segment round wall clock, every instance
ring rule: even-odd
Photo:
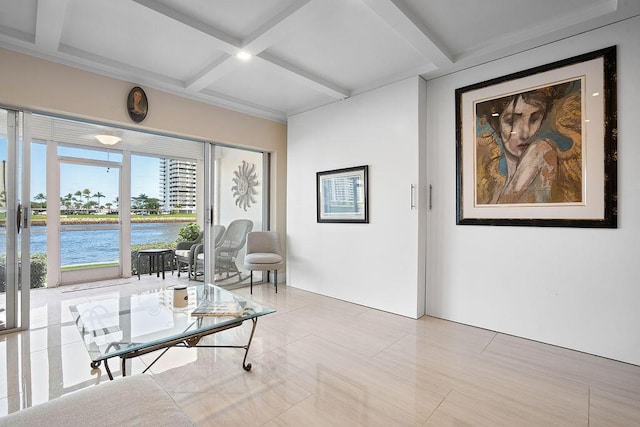
[[[138,123],[145,119],[148,111],[148,101],[145,93],[143,89],[136,86],[129,93],[127,100],[127,107],[130,118],[135,122]]]
[[[258,186],[257,176],[255,169],[255,165],[242,161],[242,163],[234,173],[234,177],[232,180],[234,184],[231,188],[236,205],[245,211],[252,206],[251,205],[256,203],[255,195],[258,193],[254,188]]]

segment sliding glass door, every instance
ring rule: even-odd
[[[31,116],[14,111],[0,109],[0,332],[8,330],[28,328],[30,275],[29,236],[29,219],[30,215],[29,188],[30,155],[31,143],[28,124]]]
[[[207,246],[207,253],[216,255],[210,257],[205,255],[208,272],[206,280],[227,288],[235,288],[249,284],[249,272],[244,267],[247,234],[252,231],[268,230],[268,204],[269,188],[268,157],[265,153],[225,146],[212,145],[209,154],[210,163],[205,180],[208,184],[209,204],[208,223],[211,227],[209,231]],[[256,271],[253,280],[259,282],[262,278],[261,273]]]
[[[2,173],[0,205],[0,270],[4,275],[0,298],[1,329],[17,324],[19,282],[34,271],[24,268],[30,258],[41,263],[40,285],[48,287],[128,276],[136,273],[135,250],[145,246],[174,248],[180,243],[202,236],[197,259],[190,259],[180,267],[194,266],[195,275],[183,275],[186,283],[190,278],[232,288],[249,284],[249,272],[243,268],[247,232],[269,229],[269,155],[262,152],[174,137],[38,114],[24,114],[32,124],[34,145],[22,143],[18,118],[22,113],[1,110],[0,147]],[[29,235],[18,234],[18,225],[22,225],[31,206],[33,210],[34,230],[32,244],[36,253],[29,257]],[[29,177],[31,150],[33,150],[33,183],[22,185],[18,175]],[[115,145],[105,145],[98,136],[116,136]],[[196,230],[195,236],[187,236],[183,228]],[[18,216],[18,204],[27,205]],[[256,273],[255,280],[261,280],[261,273]],[[35,195],[31,201],[29,191]]]

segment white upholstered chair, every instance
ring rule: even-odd
[[[284,266],[284,261],[279,234],[277,232],[261,231],[248,233],[246,244],[246,252],[244,260],[244,268],[251,271],[251,294],[253,283],[253,271],[274,271],[274,277],[275,291],[277,294],[277,270]]]

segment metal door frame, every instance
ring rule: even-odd
[[[5,322],[6,328],[1,333],[29,329],[30,313],[30,197],[31,145],[31,113],[5,109],[7,116],[7,160],[5,173],[7,186],[6,191],[6,256],[5,275],[6,283],[5,294],[6,306]],[[18,246],[18,233],[22,233],[19,248]],[[22,114],[22,124],[19,122]]]

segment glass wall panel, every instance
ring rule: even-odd
[[[214,223],[225,227],[224,237],[218,244],[214,277],[216,284],[230,288],[249,285],[249,271],[245,270],[243,266],[246,246],[246,236],[248,232],[266,229],[264,222],[264,196],[269,193],[265,187],[263,160],[264,153],[235,148],[215,146],[214,183]],[[261,281],[261,273],[255,272],[254,281]]]
[[[119,168],[109,168],[101,166],[60,162],[60,192],[61,196],[60,243],[61,269],[63,271],[119,265],[120,237],[120,226],[117,214],[112,213],[113,204],[119,197]]]
[[[176,266],[179,270],[180,277],[193,278],[194,263],[192,257],[191,247],[202,243],[203,220],[199,219],[197,212],[201,197],[197,184],[198,162],[195,158],[191,160],[144,155],[131,155],[131,196],[131,244],[134,255],[138,250],[153,248],[186,250],[187,254],[179,251]],[[137,259],[131,264],[135,274],[140,267],[141,273],[148,273],[148,267],[144,258],[139,267]],[[203,145],[192,141],[191,144]],[[183,143],[189,144],[188,140]]]
[[[31,284],[32,288],[46,287],[46,272],[47,238],[46,227],[48,214],[47,209],[48,203],[46,190],[47,174],[42,172],[46,170],[46,144],[42,143],[33,142],[31,154],[32,159],[31,168],[31,217],[30,240],[31,261],[32,265]]]

